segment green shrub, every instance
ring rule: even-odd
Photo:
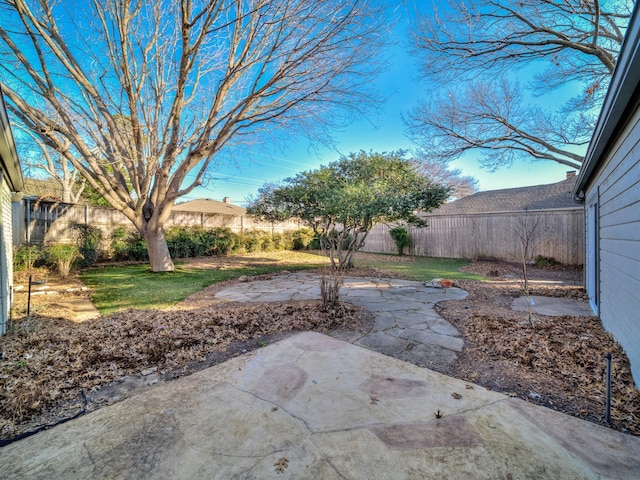
[[[112,259],[117,260],[123,260],[126,258],[123,258],[127,247],[126,242],[127,237],[130,233],[126,227],[121,226],[116,228],[112,231],[111,236],[110,247]]]
[[[293,239],[292,235],[287,232],[282,233],[275,233],[272,235],[273,243],[273,249],[277,251],[288,250],[293,250]]]
[[[85,224],[76,223],[71,225],[72,230],[74,230],[76,237],[76,243],[78,247],[81,257],[80,266],[87,267],[93,265],[98,259],[100,256],[100,246],[103,235],[101,230],[97,227]]]
[[[223,227],[219,227],[211,230],[212,240],[208,255],[227,255],[236,251],[240,248],[242,242],[240,236],[237,234],[232,232],[229,228]]]
[[[45,252],[48,259],[57,269],[61,279],[67,278],[75,260],[81,257],[79,249],[76,245],[68,244],[54,244],[45,248]]]
[[[197,226],[189,228],[189,232],[193,241],[192,256],[197,257],[212,255],[212,251],[216,238],[215,233],[212,229],[207,229]]]
[[[296,231],[292,232],[292,250],[304,250],[309,249],[313,241],[314,241],[315,235],[313,231],[307,228],[303,228]],[[319,249],[319,245],[314,249]]]
[[[308,248],[311,250],[319,250],[321,249],[321,245],[319,236],[314,234],[313,238],[312,239],[309,244]]]
[[[544,268],[551,267],[555,266],[559,264],[554,258],[550,257],[546,257],[539,255],[535,257],[535,265],[540,268]]]
[[[270,252],[275,250],[275,243],[272,234],[265,232],[260,232],[261,241],[260,250],[258,251],[265,252]]]
[[[398,226],[388,231],[394,241],[396,245],[399,255],[403,255],[403,250],[410,245],[409,235],[405,227],[401,226]]]
[[[132,231],[123,226],[119,226],[113,231],[111,237],[111,255],[113,260],[120,261],[132,260],[137,261],[144,261],[148,260],[148,254],[145,241],[137,231]]]
[[[172,258],[185,258],[193,256],[194,245],[194,241],[186,228],[182,227],[175,227],[166,231],[166,240],[169,251]]]
[[[243,233],[241,236],[242,244],[247,252],[252,253],[260,252],[264,251],[265,243],[265,239],[267,235],[265,232],[257,230],[254,230]]]
[[[14,270],[19,271],[21,270],[32,271],[37,261],[42,258],[42,251],[40,245],[30,244],[25,244],[17,247],[13,253],[13,260]]]

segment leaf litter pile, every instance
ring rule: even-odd
[[[478,273],[497,278],[492,282],[458,281],[456,285],[468,291],[470,295],[464,300],[438,303],[438,312],[459,329],[465,340],[465,347],[457,363],[448,371],[443,372],[513,396],[594,422],[605,425],[606,385],[606,356],[609,351],[612,355],[611,392],[611,428],[640,436],[640,391],[635,388],[627,357],[622,348],[604,328],[596,316],[546,316],[534,314],[530,323],[528,313],[511,310],[511,302],[522,294],[521,281],[514,279],[513,271],[496,271],[496,262],[477,262],[468,269]],[[584,289],[577,284],[548,284],[533,282],[529,293],[536,295],[586,300]],[[563,278],[563,273],[544,270],[531,273],[548,279]]]
[[[172,310],[162,311],[129,310],[81,323],[53,317],[54,309],[40,308],[37,316],[16,323],[15,333],[0,338],[0,444],[142,392],[156,384],[190,373],[275,341],[296,330],[314,330],[330,333],[347,330],[367,331],[372,321],[369,314],[345,303],[333,310],[323,311],[318,302],[273,303],[256,305],[212,304],[213,293],[221,285],[214,285],[194,295]],[[436,306],[441,315],[457,327],[464,339],[465,346],[456,363],[448,366],[430,365],[434,370],[600,424],[605,424],[605,355],[612,352],[612,387],[611,428],[640,436],[640,393],[634,386],[627,358],[621,348],[603,329],[598,318],[573,316],[547,317],[535,314],[529,323],[527,312],[512,311],[510,303],[523,292],[514,266],[500,262],[475,262],[467,270],[492,278],[490,282],[456,281],[454,285],[469,291],[465,300],[439,302]],[[550,286],[535,282],[531,294],[585,299],[584,290],[579,286],[580,272],[531,268],[530,277],[558,281]],[[364,276],[391,276],[387,273],[368,269],[349,273]],[[59,312],[62,301],[53,306]]]
[[[322,331],[360,328],[368,316],[361,309],[342,303],[331,309],[323,310],[319,302],[298,302],[294,303],[239,305],[212,305],[203,308],[165,311],[128,310],[81,323],[75,323],[64,319],[39,316],[16,323],[14,334],[0,337],[0,346],[3,356],[0,366],[0,439],[10,439],[95,409],[122,398],[118,395],[100,395],[102,389],[120,381],[136,378],[147,384],[177,377],[263,345],[275,334],[297,330],[311,330]]]

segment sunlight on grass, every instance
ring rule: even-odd
[[[472,263],[471,261],[460,259],[421,257],[373,254],[364,254],[355,256],[355,267],[371,268],[390,272],[401,276],[408,279],[419,281],[429,281],[435,278],[465,279],[474,280],[486,280],[486,278],[471,273],[459,271],[460,269]]]
[[[303,269],[316,268],[327,264],[327,259],[317,255],[298,252],[272,252],[225,257],[210,258],[212,265],[221,262],[221,268],[195,268],[186,263],[177,263],[174,271],[153,273],[148,265],[109,266],[90,269],[80,273],[84,283],[93,290],[92,301],[102,314],[130,308],[142,309],[157,308],[165,308],[180,302],[190,295],[210,285],[224,281],[238,278],[244,275],[255,275],[287,270],[291,271]]]
[[[238,278],[244,275],[252,275],[317,268],[328,264],[328,258],[316,254],[288,251],[281,252],[257,253],[224,257],[213,257],[202,260],[208,268],[200,268],[187,262],[177,263],[174,272],[153,273],[148,265],[107,266],[89,269],[82,272],[81,277],[84,283],[93,290],[92,301],[103,315],[128,308],[143,309],[160,309],[172,306],[194,293],[213,284]],[[387,255],[359,254],[354,258],[356,267],[371,268],[386,271],[404,278],[420,281],[427,281],[438,278],[485,280],[482,277],[458,270],[472,262],[466,260]]]

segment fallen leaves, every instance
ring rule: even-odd
[[[572,316],[568,315],[555,317],[535,315],[531,326],[526,319],[527,313],[513,311],[510,307],[513,299],[521,294],[512,281],[485,283],[462,281],[462,287],[469,292],[469,297],[461,301],[442,302],[439,313],[456,326],[464,338],[465,347],[455,367],[446,373],[477,383],[494,390],[598,423],[605,424],[605,388],[606,352],[613,354],[612,373],[612,427],[640,435],[640,392],[635,387],[626,355],[618,343],[603,328],[598,317]],[[582,299],[586,298],[581,286],[561,285],[534,287],[532,294]],[[560,275],[566,272],[552,272]]]
[[[90,321],[75,323],[59,318],[37,317],[16,323],[15,334],[0,337],[0,350],[4,354],[0,366],[0,439],[10,438],[24,431],[82,411],[86,406],[83,397],[127,376],[142,376],[146,378],[158,373],[181,371],[187,364],[204,360],[212,351],[223,351],[235,342],[247,341],[261,336],[294,330],[311,330],[324,331],[343,328],[355,328],[362,318],[362,310],[342,303],[330,311],[322,311],[319,301],[242,306],[216,305],[193,310],[151,311],[128,310]]]
[[[289,459],[282,457],[274,464],[276,473],[283,473],[286,468],[288,468]]]

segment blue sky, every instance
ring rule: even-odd
[[[388,70],[374,81],[378,90],[386,100],[381,112],[359,120],[334,135],[336,150],[317,145],[313,147],[305,137],[291,138],[284,136],[277,147],[256,145],[244,153],[242,160],[228,166],[220,165],[210,176],[216,179],[197,189],[181,201],[199,198],[210,198],[220,200],[224,197],[230,197],[235,204],[243,204],[249,195],[255,195],[259,187],[266,182],[275,182],[305,170],[311,170],[336,160],[342,155],[361,150],[388,151],[414,148],[413,144],[405,134],[405,126],[401,117],[421,98],[427,97],[430,92],[428,86],[419,79],[417,62],[411,57],[406,49],[408,23],[406,19],[395,28],[394,35],[397,43],[386,52],[389,58]],[[565,178],[568,167],[548,161],[521,161],[508,168],[502,168],[495,173],[481,168],[473,155],[468,155],[451,163],[451,168],[459,168],[464,175],[473,176],[478,180],[480,191],[558,182]]]

